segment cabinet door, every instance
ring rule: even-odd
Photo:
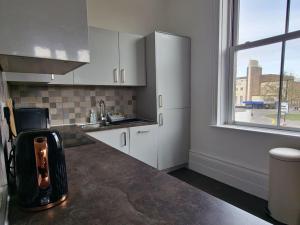
[[[118,37],[118,32],[110,31],[98,28],[90,27],[89,30],[89,37],[90,59],[90,64],[88,64],[79,68],[74,71],[74,84],[83,85],[118,85],[119,81],[119,60]]]
[[[120,59],[120,81],[121,85],[132,86],[145,86],[146,84],[145,56],[145,39],[143,36],[132,34],[123,33],[119,33],[119,37]]]
[[[65,73],[71,71],[84,62],[89,62],[88,40],[87,25],[87,7],[86,0],[52,0],[48,1],[32,0],[26,0],[25,5],[18,1],[0,0],[0,25],[1,29],[0,36],[0,58],[6,61],[3,66],[6,70],[39,73]],[[2,55],[10,55],[9,60],[9,64]],[[23,56],[20,58],[15,56]],[[54,59],[55,61],[47,59]]]
[[[156,64],[157,88],[158,99],[160,100],[162,109],[183,108],[190,107],[190,39],[178,36],[156,32],[155,36]]]
[[[42,74],[24,73],[17,73],[5,72],[6,80],[9,82],[20,82],[37,83],[49,83],[51,80],[51,75],[47,74]]]
[[[188,162],[189,138],[190,128],[190,109],[174,109],[172,110],[161,110],[158,116],[159,120],[158,137],[158,168],[161,170],[170,168],[184,164]]]
[[[106,144],[127,154],[129,154],[129,145],[130,147],[129,138],[129,131],[126,127],[125,129],[118,129],[102,131],[93,132],[87,133],[89,135],[105,143]]]
[[[130,156],[131,156],[155,168],[157,168],[157,125],[148,125],[150,126],[146,126],[134,127],[130,128]]]
[[[63,85],[73,85],[74,83],[74,73],[72,72],[70,72],[64,75],[51,75],[51,80],[49,84],[51,84],[56,85],[54,84]]]

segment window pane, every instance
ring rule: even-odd
[[[234,91],[235,89],[235,100],[234,105],[235,107],[234,120],[238,122],[242,122],[276,126],[277,124],[278,101],[279,97],[280,72],[281,52],[282,44],[280,43],[273,44],[264,46],[240,51],[236,55],[236,77]]]
[[[240,44],[244,43],[248,41],[253,41],[277,35],[283,34],[285,31],[285,24],[286,10],[287,0],[240,0],[239,11],[238,43]]]
[[[285,64],[285,74],[283,78],[282,91],[281,121],[280,122],[281,126],[290,127],[300,128],[300,39],[295,39],[297,40],[286,41]]]
[[[291,32],[292,31],[300,30],[300,0],[291,0],[290,11],[289,31]]]

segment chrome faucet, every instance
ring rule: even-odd
[[[104,100],[100,99],[102,100],[98,101],[98,102],[100,109],[100,122],[106,122],[107,118],[106,111],[106,106]]]

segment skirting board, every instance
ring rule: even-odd
[[[192,170],[212,178],[229,185],[256,196],[267,200],[268,194],[268,174],[264,173],[248,168],[242,166],[234,163],[217,158],[201,153],[190,151],[189,154],[189,168]]]
[[[182,164],[177,166],[162,170],[160,171],[167,173],[177,170],[183,168],[188,167],[188,163],[184,163],[186,164]]]

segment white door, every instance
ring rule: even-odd
[[[49,84],[53,84],[66,85],[73,85],[74,83],[74,73],[72,72],[70,72],[64,75],[51,75],[51,80]]]
[[[129,154],[129,149],[130,144],[129,139],[129,130],[126,128],[122,129],[117,129],[102,131],[93,132],[87,133],[89,135],[100,141],[104,142],[106,144],[127,154]]]
[[[157,168],[157,137],[158,139],[157,132],[157,125],[150,125],[146,126],[134,127],[130,128],[130,151],[129,155],[155,168]]]
[[[118,85],[119,81],[119,59],[118,36],[118,32],[111,31],[93,27],[89,27],[89,37],[90,59],[90,64],[85,65],[75,70],[74,75],[74,83],[80,85]]]
[[[190,39],[188,38],[167,34],[156,32],[155,35],[156,64],[157,93],[160,103],[160,107],[164,109],[181,108],[186,108],[190,107]]]
[[[161,110],[158,116],[159,120],[158,137],[158,169],[162,170],[170,168],[184,164],[188,162],[189,138],[190,128],[189,130],[190,124],[189,116],[190,114],[190,109],[173,109],[171,110]]]
[[[132,86],[146,86],[146,80],[145,57],[145,38],[142,36],[133,34],[123,33],[119,33],[119,37],[120,59],[120,79],[121,85]]]

